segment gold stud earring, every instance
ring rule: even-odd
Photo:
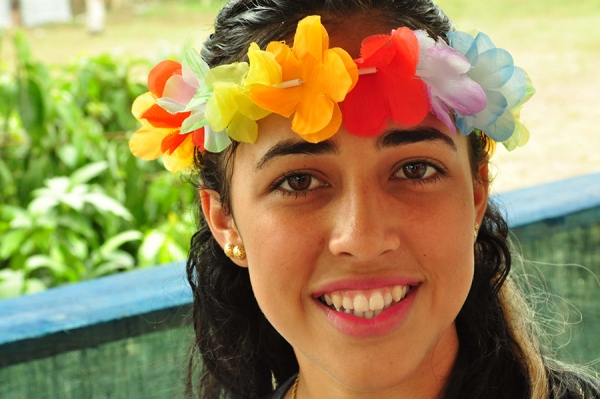
[[[237,244],[233,249],[233,257],[234,257],[239,260],[244,260],[246,257],[245,247],[242,245],[238,246]]]
[[[478,233],[478,229],[479,231],[480,225],[476,222],[475,221],[474,228],[474,237],[476,240]]]
[[[224,245],[224,252],[227,257],[230,258],[233,256],[234,247],[232,244],[228,243]]]

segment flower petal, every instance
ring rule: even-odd
[[[156,100],[156,104],[158,104],[158,105],[169,113],[172,114],[178,113],[187,111],[186,110],[186,105],[178,102],[170,98],[167,97],[163,97]]]
[[[329,37],[327,32],[321,23],[321,17],[312,15],[314,16],[308,16],[301,20],[298,24],[294,39],[294,43],[292,51],[298,60],[301,60],[309,56],[318,62],[322,62],[323,53],[329,46]]]
[[[278,64],[281,65],[282,71],[282,82],[288,81],[301,78],[302,74],[302,66],[299,60],[295,56],[290,48],[282,42],[271,42],[267,47],[266,51],[273,54]]]
[[[246,84],[252,85],[256,84],[271,85],[277,85],[282,83],[282,67],[278,64],[274,54],[267,51],[261,51],[256,43],[252,43],[248,51],[249,65],[250,65],[246,80]]]
[[[372,137],[377,135],[384,129],[387,124],[387,109],[385,97],[377,90],[377,80],[375,74],[361,75],[353,90],[349,92],[344,101],[340,103],[343,116],[343,123],[346,129],[353,134],[363,137]]]
[[[181,63],[175,61],[169,60],[165,60],[156,65],[150,72],[148,78],[148,88],[154,95],[158,97],[162,97],[164,88],[167,81],[171,76],[176,75],[181,75],[182,71]]]
[[[218,153],[222,151],[226,148],[231,144],[231,140],[228,135],[225,131],[219,132],[214,132],[209,126],[205,126],[205,134],[204,147],[208,152]]]
[[[508,140],[513,134],[515,130],[515,119],[512,113],[508,110],[498,118],[495,123],[491,125],[485,130],[484,129],[485,134],[497,142],[502,142]]]
[[[161,151],[166,154],[172,154],[182,143],[186,138],[188,136],[184,134],[179,134],[179,130],[175,130],[170,134],[164,137],[161,143]]]
[[[198,150],[200,152],[204,152],[205,150],[205,129],[206,128],[202,127],[190,133],[192,137],[192,141],[194,145]]]
[[[522,99],[526,95],[527,83],[527,78],[525,73],[521,68],[515,67],[514,72],[512,76],[507,83],[503,86],[499,90],[507,100],[507,108],[512,109],[518,106]]]
[[[151,107],[141,114],[141,118],[149,121],[153,126],[161,128],[178,128],[183,122],[190,114],[189,112],[184,112],[172,114],[168,112],[157,104],[151,105]]]
[[[204,112],[192,112],[190,116],[182,123],[181,128],[181,134],[189,133],[198,129],[208,124],[207,120],[206,120]]]
[[[226,82],[219,82],[215,83],[214,92],[207,102],[205,113],[209,124],[214,131],[224,131],[237,111],[237,106],[235,102],[235,93],[240,90],[239,86]]]
[[[321,142],[328,139],[334,135],[339,129],[342,124],[342,113],[339,104],[335,103],[333,108],[332,117],[329,123],[321,130],[315,133],[308,135],[301,135],[305,140],[312,143],[316,143]]]
[[[136,119],[141,120],[142,118],[142,114],[152,106],[156,103],[157,99],[155,95],[150,92],[146,92],[135,99],[132,105],[132,113]]]
[[[164,163],[165,168],[171,172],[175,173],[187,170],[193,168],[194,164],[194,146],[191,135],[186,135],[186,138],[182,144],[170,155],[166,155],[163,157]]]
[[[355,63],[351,70],[354,74],[354,77],[346,68],[346,64],[337,52],[327,51],[324,56],[322,72],[318,78],[320,89],[321,92],[335,102],[343,101],[345,97],[355,84],[358,79],[358,70]],[[352,61],[348,55],[347,57]]]
[[[187,84],[198,89],[203,82],[206,74],[210,68],[206,63],[196,51],[192,49],[186,52],[184,56],[184,60],[182,64],[182,75],[184,79]]]
[[[292,130],[297,133],[303,136],[316,133],[325,128],[331,121],[334,108],[334,102],[324,95],[317,95],[313,98],[312,96],[308,96],[299,103],[292,121]]]
[[[498,89],[508,82],[514,72],[514,62],[512,56],[506,51],[502,49],[491,49],[479,54],[474,61],[474,66],[468,76],[481,85],[485,89]]]
[[[238,112],[235,114],[227,128],[227,134],[233,139],[237,141],[251,143],[255,143],[258,133],[258,127],[255,121],[249,118]]]
[[[162,98],[169,98],[181,104],[186,104],[195,96],[196,92],[196,88],[193,87],[186,83],[182,75],[173,75],[167,80],[164,88]]]
[[[263,108],[278,114],[289,118],[293,113],[302,96],[302,89],[300,86],[283,89],[271,86],[258,85],[252,87],[250,90],[250,97],[255,104]]]
[[[475,43],[475,39],[466,32],[454,31],[448,33],[447,36],[450,42],[450,46],[460,53],[466,57],[468,61],[472,64],[473,59],[478,55],[477,47]]]
[[[218,66],[209,70],[205,77],[205,82],[208,87],[212,89],[216,83],[232,83],[240,86],[248,73],[249,67],[248,63],[244,62],[238,62],[230,64]]]
[[[134,156],[146,160],[154,160],[161,156],[163,153],[161,149],[161,143],[164,137],[177,131],[176,129],[158,129],[148,125],[141,128],[132,135],[129,141],[129,147]]]

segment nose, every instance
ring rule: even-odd
[[[336,208],[334,212],[333,227],[329,242],[329,250],[335,255],[350,257],[360,261],[371,261],[388,252],[398,249],[400,242],[399,226],[397,216],[393,209],[389,195],[377,184],[366,182],[355,182],[342,191],[335,203]]]

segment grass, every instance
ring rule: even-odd
[[[528,71],[537,89],[537,93],[523,111],[523,118],[531,132],[532,139],[528,145],[509,154],[501,148],[493,159],[498,171],[494,185],[496,191],[503,191],[593,172],[600,172],[600,129],[597,122],[600,118],[597,95],[600,90],[600,77],[595,66],[600,65],[600,35],[595,34],[600,17],[600,3],[596,0],[456,0],[438,0],[439,4],[454,21],[459,29],[469,31],[477,29],[488,33],[499,47],[507,48],[513,55],[517,64]],[[49,26],[27,30],[34,56],[44,62],[61,63],[70,61],[78,54],[108,52],[119,52],[156,61],[179,52],[186,41],[199,43],[210,33],[220,0],[206,5],[205,1],[165,0],[161,2],[137,2],[137,6],[123,7],[108,14],[105,33],[94,36],[87,34],[81,18],[71,25]],[[10,65],[12,57],[5,39],[0,59]]]

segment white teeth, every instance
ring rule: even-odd
[[[384,299],[381,293],[379,292],[375,292],[375,293],[371,295],[371,297],[369,301],[369,308],[374,311],[377,310],[382,310],[384,307]]]
[[[365,312],[369,310],[369,303],[366,297],[362,294],[358,294],[354,299],[354,307],[355,311],[361,312]]]
[[[402,286],[394,286],[393,290],[392,291],[392,297],[395,302],[397,302],[403,297],[403,293],[404,291]]]
[[[393,301],[393,297],[391,292],[386,292],[384,296],[384,307],[387,306],[391,305],[391,304]]]
[[[343,300],[343,306],[345,309],[352,310],[354,309],[354,304],[351,298],[349,297],[344,297]]]
[[[340,309],[342,307],[343,301],[342,297],[338,294],[333,294],[332,297],[332,302],[336,309]]]
[[[395,304],[405,298],[410,290],[410,286],[403,286],[397,285],[392,287],[374,290],[369,293],[355,292],[339,292],[328,294],[324,294],[320,299],[332,309],[359,317],[370,319],[379,316],[382,312]]]

